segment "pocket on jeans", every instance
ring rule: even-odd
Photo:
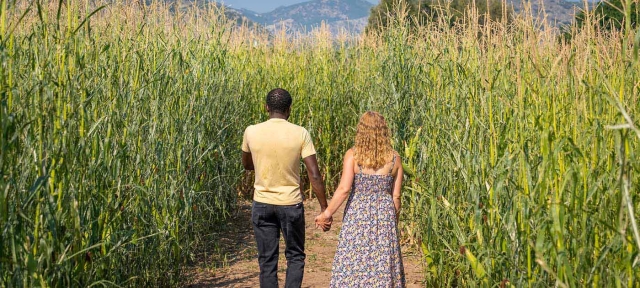
[[[288,217],[293,220],[296,220],[301,218],[304,219],[304,207],[302,202],[298,204],[287,206],[285,206],[284,209],[286,212]]]
[[[252,209],[252,214],[251,218],[253,223],[257,225],[259,224],[261,219],[263,219],[266,214],[267,205],[265,204],[255,203],[254,201]]]

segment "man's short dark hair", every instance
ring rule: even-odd
[[[281,88],[277,88],[272,90],[267,94],[266,103],[269,108],[271,112],[284,113],[288,109],[289,109],[292,103],[292,98],[289,92]]]

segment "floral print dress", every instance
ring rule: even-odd
[[[360,171],[355,176],[350,196],[346,205],[342,229],[339,236],[339,242],[333,263],[330,287],[405,287],[405,278],[399,242],[396,215],[392,194],[394,180],[391,171],[386,175],[375,175],[362,173],[362,169],[359,165]],[[393,159],[392,170],[395,163],[395,156]]]

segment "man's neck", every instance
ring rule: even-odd
[[[288,119],[288,115],[287,115],[280,113],[270,113],[269,115],[269,119],[281,119],[286,120]]]

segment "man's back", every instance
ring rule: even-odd
[[[287,267],[285,287],[301,287],[303,278],[306,254],[304,253],[305,235],[305,223],[303,199],[300,190],[300,157],[304,161],[312,188],[319,201],[321,209],[326,209],[327,205],[324,184],[318,168],[315,150],[308,131],[302,127],[287,122],[291,112],[292,98],[288,91],[278,87],[267,94],[265,107],[269,115],[269,121],[250,126],[245,130],[242,145],[242,165],[247,170],[255,170],[255,190],[252,208],[252,223],[258,251],[258,261],[260,268],[260,288],[279,287],[277,274],[278,268],[280,235],[284,236]]]
[[[276,205],[292,205],[302,202],[302,196],[300,192],[300,159],[316,153],[309,134],[307,130],[284,119],[272,118],[265,122],[250,126],[244,132],[242,151],[251,153],[255,169],[254,200],[258,202]]]

